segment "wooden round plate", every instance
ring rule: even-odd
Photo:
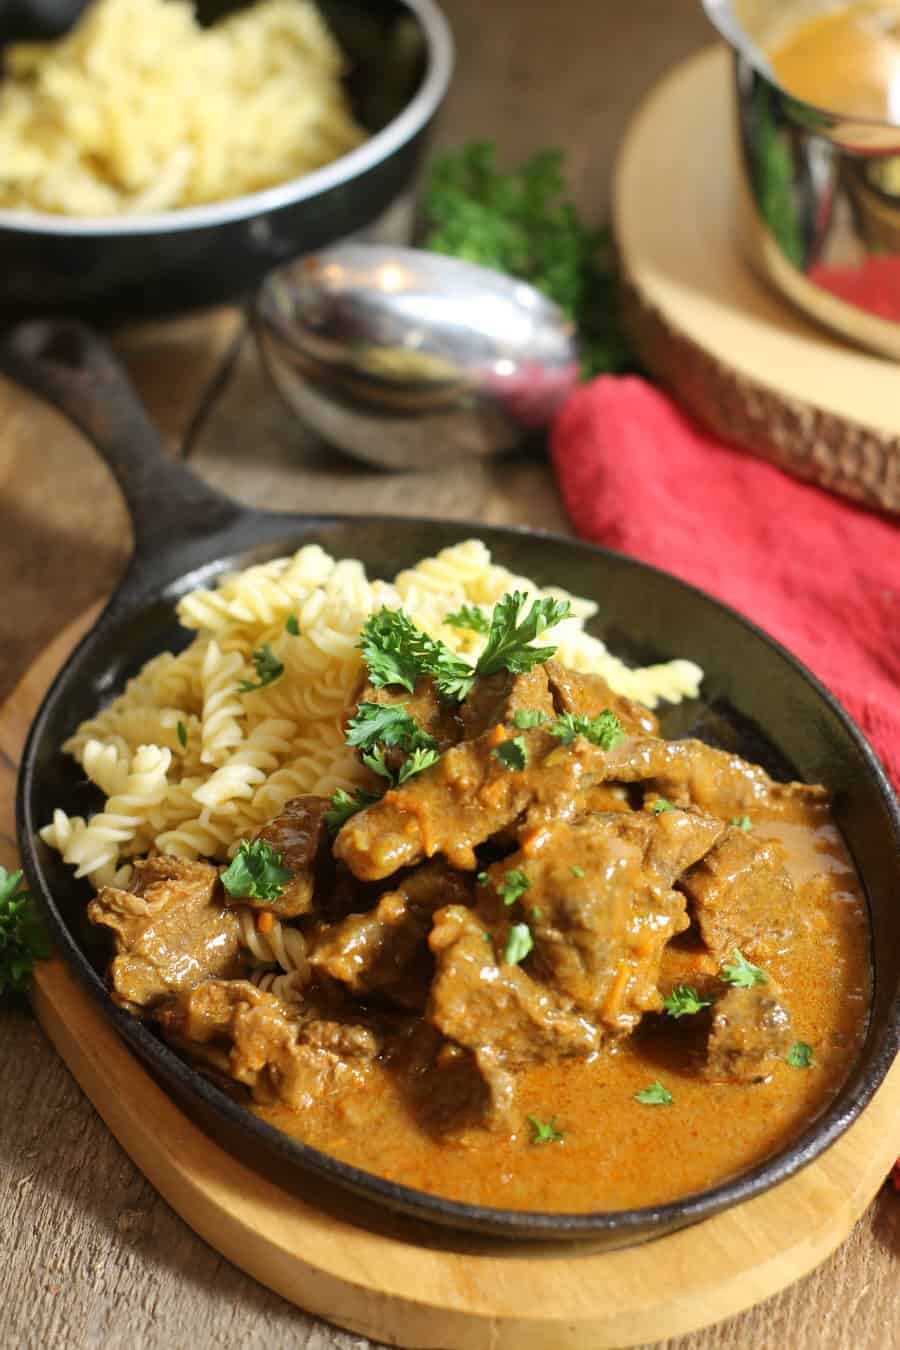
[[[894,1160],[900,1096],[900,1060],[859,1120],[815,1163],[774,1189],[698,1225],[648,1243],[618,1251],[597,1252],[587,1243],[511,1244],[459,1234],[388,1215],[352,1198],[325,1196],[313,1185],[281,1184],[272,1166],[260,1173],[224,1149],[188,1118],[135,1059],[58,958],[37,966],[32,999],[41,1024],[109,1128],[159,1192],[195,1231],[224,1256],[272,1289],[310,1312],[377,1341],[424,1350],[606,1350],[679,1335],[739,1312],[803,1276],[842,1242],[877,1191]],[[37,661],[0,711],[0,829],[12,833],[15,773],[28,727],[48,684],[94,615],[69,628]]]
[[[640,106],[622,145],[615,170],[613,221],[623,272],[623,318],[641,362],[700,420],[723,439],[772,461],[784,469],[874,507],[900,512],[900,367],[893,361],[855,349],[807,319],[753,272],[743,256],[740,241],[743,184],[737,172],[731,61],[723,46],[698,53],[666,77]]]

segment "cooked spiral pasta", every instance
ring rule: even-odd
[[[76,867],[76,877],[90,876],[115,863],[124,845],[133,838],[151,810],[163,799],[166,788],[166,775],[172,752],[162,747],[150,745],[140,747],[133,756],[122,790],[109,798],[103,811],[92,817],[85,828],[74,835],[63,852],[64,861]]]
[[[294,722],[277,719],[267,719],[256,726],[240,746],[210,778],[193,792],[194,799],[212,811],[221,812],[231,801],[251,799],[256,789],[291,753],[291,740],[296,730]]]
[[[203,703],[201,736],[202,742],[201,761],[206,764],[220,766],[243,738],[242,722],[245,716],[245,709],[238,692],[238,685],[246,666],[238,652],[222,653],[216,640],[212,640],[207,648],[202,669]]]
[[[304,972],[298,969],[285,973],[274,967],[262,965],[251,971],[248,978],[262,991],[271,993],[286,1002],[303,1002],[303,990],[309,982],[309,966]]]
[[[259,932],[254,912],[249,907],[242,907],[238,910],[240,926],[241,941],[257,962],[270,966],[274,963],[285,973],[298,972],[301,978],[308,979],[310,971],[307,955],[307,945],[303,933],[297,928],[288,925],[273,917],[266,933]]]

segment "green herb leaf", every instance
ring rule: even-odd
[[[524,770],[528,761],[528,752],[524,738],[520,736],[505,741],[494,748],[493,753],[498,760],[508,769],[518,771]]]
[[[188,743],[188,733],[183,721],[178,720],[176,729],[179,742],[183,748],[186,748]]]
[[[517,965],[526,957],[533,947],[533,939],[528,925],[524,923],[517,923],[510,927],[503,955],[503,962],[508,965]]]
[[[372,684],[376,686],[399,685],[413,694],[418,679],[431,675],[439,692],[446,698],[460,701],[466,697],[474,680],[474,668],[442,643],[420,630],[403,611],[384,608],[366,622],[359,642]]]
[[[407,713],[403,704],[382,704],[364,701],[358,704],[355,714],[347,724],[346,739],[349,746],[362,749],[370,749],[379,743],[388,747],[398,747],[407,751],[423,748],[437,750],[437,742]]]
[[[786,1062],[793,1067],[801,1069],[809,1069],[813,1063],[813,1047],[808,1043],[801,1041],[796,1041],[791,1046],[786,1057]]]
[[[747,815],[740,815],[732,818],[730,822],[731,825],[745,831],[752,830],[752,819]]]
[[[736,947],[733,951],[733,963],[724,963],[721,968],[721,978],[730,985],[741,988],[749,988],[759,984],[768,983],[768,976],[764,971],[747,960]]]
[[[532,919],[537,923],[542,917],[542,909],[537,906],[532,906],[529,911]]]
[[[558,737],[565,745],[571,744],[578,735],[582,735],[605,750],[610,750],[625,737],[625,732],[616,714],[607,708],[594,718],[568,713],[561,714],[550,729],[551,734]]]
[[[671,802],[664,798],[658,797],[652,804],[651,811],[658,815],[668,811],[672,811],[676,809]]]
[[[516,728],[521,730],[533,728],[543,724],[550,720],[548,714],[536,709],[517,709],[513,715],[513,722]]]
[[[32,896],[25,886],[21,869],[11,872],[0,865],[0,994],[25,992],[30,979],[34,961],[50,956],[50,943],[35,910]]]
[[[277,900],[294,873],[283,866],[282,855],[262,838],[241,841],[236,854],[229,866],[221,874],[222,884],[233,898],[271,902]]]
[[[506,872],[502,883],[497,889],[497,893],[501,896],[506,906],[512,906],[530,887],[530,880],[524,871],[516,869]]]
[[[586,875],[584,869],[578,865],[572,865],[570,869],[571,875],[576,878],[582,878]]]
[[[490,884],[490,877],[487,871],[480,871],[477,875],[476,880],[478,885],[483,887]]]
[[[285,629],[288,634],[294,636],[300,636],[300,631],[299,622],[297,616],[293,613],[287,616],[285,624]]]
[[[556,647],[536,647],[530,644],[546,629],[554,626],[569,615],[571,607],[569,602],[548,598],[535,599],[526,613],[527,597],[523,591],[506,594],[496,605],[493,612],[486,645],[475,667],[476,674],[486,676],[506,669],[512,673],[525,673],[554,655]]]
[[[664,1008],[669,1015],[676,1019],[686,1015],[693,1015],[699,1012],[705,1007],[711,1006],[711,1001],[700,998],[696,990],[687,985],[681,985],[674,988],[670,994],[664,999]]]
[[[446,615],[444,621],[447,625],[461,629],[473,631],[480,634],[488,634],[490,627],[490,620],[477,606],[464,604],[456,611]]]
[[[372,750],[364,752],[361,756],[362,763],[373,772],[387,780],[390,784],[394,786],[394,773],[385,760],[385,747],[377,746]]]
[[[237,692],[246,693],[263,688],[281,676],[284,670],[284,666],[273,653],[270,643],[266,643],[252,652],[252,659],[257,677],[257,682],[245,680],[240,681]]]
[[[634,1099],[642,1105],[658,1106],[671,1105],[673,1101],[672,1093],[657,1080],[637,1092]]]
[[[353,795],[340,788],[333,793],[331,800],[331,806],[325,817],[327,827],[331,833],[336,833],[353,815],[378,801],[379,796],[360,787]]]
[[[532,1129],[531,1141],[532,1145],[542,1145],[554,1142],[564,1141],[564,1133],[556,1128],[556,1116],[552,1117],[546,1122],[533,1115],[528,1115],[527,1120]]]
[[[397,779],[398,785],[402,785],[409,779],[437,762],[441,756],[436,746],[434,748],[420,747],[412,751],[401,766]]]

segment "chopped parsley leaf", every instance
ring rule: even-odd
[[[476,877],[477,884],[482,887],[490,884],[490,877],[487,871],[480,871]]]
[[[517,709],[513,715],[513,722],[517,729],[523,730],[532,728],[543,724],[550,720],[548,714],[536,709]]]
[[[657,1080],[635,1093],[634,1100],[643,1105],[656,1106],[671,1105],[673,1101],[672,1093]]]
[[[444,622],[448,625],[456,628],[473,631],[486,636],[490,629],[490,620],[477,606],[464,604],[458,610],[445,616]]]
[[[606,709],[594,718],[567,713],[560,715],[550,729],[551,733],[567,745],[572,743],[578,734],[583,736],[606,751],[611,749],[624,738],[625,733],[621,723],[613,711]]]
[[[239,844],[238,851],[228,867],[221,874],[222,884],[233,898],[270,902],[277,900],[293,873],[283,866],[282,855],[263,839],[259,838],[250,841],[244,840]]]
[[[47,936],[35,911],[33,899],[24,883],[21,869],[10,872],[0,865],[0,993],[23,993],[27,989],[34,961],[48,957],[51,949]]]
[[[747,815],[740,815],[732,818],[730,822],[731,825],[742,830],[747,831],[752,830],[752,819]]]
[[[503,955],[503,962],[508,965],[517,965],[526,957],[533,947],[533,939],[528,925],[524,923],[516,923],[510,927]]]
[[[437,762],[441,756],[436,746],[434,748],[428,747],[420,747],[415,749],[409,754],[400,768],[397,778],[397,784],[401,785],[409,779]]]
[[[658,815],[666,812],[675,810],[674,805],[665,798],[659,797],[652,804],[651,809],[653,813]]]
[[[285,629],[288,634],[294,636],[300,636],[299,622],[297,616],[293,613],[287,616],[285,624]]]
[[[700,998],[696,990],[687,985],[678,985],[664,1000],[664,1008],[669,1015],[676,1019],[686,1015],[692,1015],[699,1012],[705,1007],[711,1006],[711,1001]]]
[[[516,869],[506,872],[502,883],[496,890],[502,898],[506,906],[512,906],[530,887],[530,880],[524,871]]]
[[[275,655],[269,643],[264,643],[259,649],[255,649],[251,654],[257,677],[257,682],[245,680],[240,681],[238,685],[238,692],[246,693],[263,688],[277,679],[283,674],[284,666]]]
[[[524,738],[520,736],[504,741],[494,748],[493,754],[508,769],[520,771],[525,769],[528,761],[528,752]]]
[[[584,869],[578,865],[572,865],[570,869],[571,875],[576,878],[582,878],[586,875]]]
[[[556,1128],[556,1116],[552,1117],[546,1122],[534,1115],[528,1115],[527,1120],[532,1129],[531,1141],[532,1145],[542,1145],[553,1142],[559,1142],[564,1140],[564,1133]]]
[[[786,1057],[786,1062],[793,1067],[801,1069],[806,1069],[811,1067],[813,1063],[813,1049],[811,1045],[802,1041],[796,1041],[791,1046]]]
[[[764,971],[747,960],[736,947],[733,951],[734,963],[724,963],[721,968],[721,977],[726,983],[739,988],[750,988],[756,985],[768,983],[768,977]]]
[[[176,729],[179,742],[183,748],[186,748],[188,743],[188,733],[183,721],[178,720]]]
[[[379,796],[360,787],[353,795],[340,788],[333,793],[331,800],[331,806],[325,816],[327,827],[332,833],[336,833],[354,814],[379,800]]]
[[[538,923],[542,917],[542,909],[536,905],[530,908],[530,914],[533,920]]]

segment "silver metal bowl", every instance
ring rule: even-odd
[[[755,269],[808,314],[859,345],[900,360],[900,124],[850,116],[840,110],[817,107],[791,96],[776,80],[763,54],[767,45],[790,27],[832,7],[822,0],[702,0],[708,18],[734,51],[737,145],[742,191],[739,220],[742,248]]]

